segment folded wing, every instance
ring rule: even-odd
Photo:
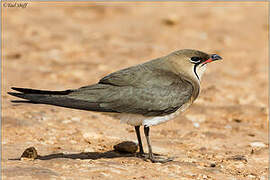
[[[13,88],[14,90],[19,91],[19,93],[9,92],[9,94],[27,100],[29,100],[25,102],[47,104],[70,108],[94,111],[107,112],[141,114],[147,116],[157,116],[169,114],[175,111],[190,100],[193,89],[192,84],[181,78],[177,75],[163,69],[159,69],[152,65],[150,66],[143,64],[137,66],[131,67],[111,74],[103,78],[96,84],[79,88],[80,89],[61,91],[47,91],[19,88]]]

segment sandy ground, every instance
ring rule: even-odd
[[[267,76],[268,70],[267,3],[113,3],[38,3],[30,2],[26,8],[3,8],[3,31],[2,142],[2,179],[152,179],[267,179],[268,165],[268,123],[267,119],[268,111],[268,80]],[[104,76],[111,72],[155,58],[183,48],[191,48],[222,55],[223,61],[210,64],[202,80],[200,96],[188,111],[167,123],[151,128],[151,136],[154,153],[175,157],[174,161],[164,164],[153,164],[138,158],[131,154],[119,154],[111,150],[115,144],[127,140],[136,142],[136,136],[133,128],[109,117],[96,113],[43,105],[13,104],[9,101],[16,99],[6,94],[12,86],[59,90],[70,88],[76,88],[94,83]],[[18,160],[25,149],[32,146],[36,148],[41,158],[33,161],[22,161]],[[145,139],[143,139],[145,149],[147,150]]]

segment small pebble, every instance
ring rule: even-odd
[[[81,119],[78,117],[73,117],[72,116],[71,121],[80,122]]]
[[[247,160],[245,156],[241,155],[235,155],[233,156],[228,158],[228,160],[242,161],[248,162],[247,161]]]
[[[63,120],[62,122],[63,124],[67,124],[73,122],[70,120]]]
[[[123,142],[122,142],[116,145],[114,145],[114,150],[122,153],[135,153],[138,149],[138,145],[135,143],[131,141],[125,141]]]
[[[257,177],[254,175],[248,175],[247,177],[251,179],[255,179]]]
[[[235,122],[240,123],[241,123],[241,119],[233,119]]]
[[[85,152],[94,152],[94,149],[92,148],[88,148],[90,147],[86,148],[82,151]]]
[[[249,146],[254,147],[266,147],[266,145],[262,142],[253,142],[249,144],[251,145]]]
[[[193,125],[194,127],[199,128],[200,126],[200,124],[196,122],[194,122]]]
[[[24,160],[33,160],[37,158],[38,156],[37,151],[34,147],[30,147],[26,149],[21,156],[21,158],[19,159]]]
[[[166,25],[171,26],[178,24],[180,22],[180,18],[176,15],[174,14],[172,14],[167,17],[163,19],[163,23]]]

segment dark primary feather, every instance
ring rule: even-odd
[[[65,107],[85,110],[105,112],[131,113],[149,116],[159,116],[169,114],[174,112],[184,104],[191,98],[193,87],[190,82],[180,78],[179,76],[167,70],[161,65],[161,61],[158,59],[144,64],[127,68],[111,74],[101,79],[98,84],[83,87],[74,90],[58,91],[47,91],[19,88],[11,88],[22,93],[17,93],[9,92],[10,95],[29,100],[30,102],[37,103],[47,104]]]
[[[71,91],[72,93],[72,90],[58,91],[52,91],[38,90],[34,89],[22,88],[13,87],[10,89],[12,89],[19,92],[31,94],[51,94],[58,95],[56,94],[61,95],[66,95],[70,93]]]
[[[56,91],[48,91],[38,90],[39,91],[37,94],[33,93],[19,93],[9,92],[7,93],[13,96],[28,100],[29,101],[12,101],[16,103],[21,103],[21,102],[25,103],[44,104],[54,105],[64,107],[77,109],[86,110],[99,111],[100,109],[99,105],[98,103],[85,100],[81,99],[70,98],[68,94],[64,95],[58,95],[62,93],[60,92],[53,93]],[[30,89],[26,89],[28,90],[24,92],[31,92],[36,91],[36,90]],[[64,90],[63,93],[65,92]]]

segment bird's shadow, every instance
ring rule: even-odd
[[[120,152],[109,150],[111,151],[101,152],[84,152],[72,154],[58,153],[51,154],[47,155],[39,155],[34,159],[44,160],[48,160],[61,158],[76,159],[82,159],[80,160],[90,159],[95,160],[103,158],[109,158],[107,159],[113,158],[130,157],[138,157],[136,153],[130,154],[132,153],[118,153]],[[16,158],[14,159],[8,159],[11,160],[20,160],[20,158]]]
[[[86,159],[90,159],[95,160],[103,158],[112,158],[129,157],[136,157],[136,154],[119,153],[115,151],[108,151],[106,152],[85,152],[74,154],[67,154],[61,153],[53,154],[42,156],[38,156],[37,159],[43,160],[47,160],[61,158],[75,159],[79,159],[83,160]]]

